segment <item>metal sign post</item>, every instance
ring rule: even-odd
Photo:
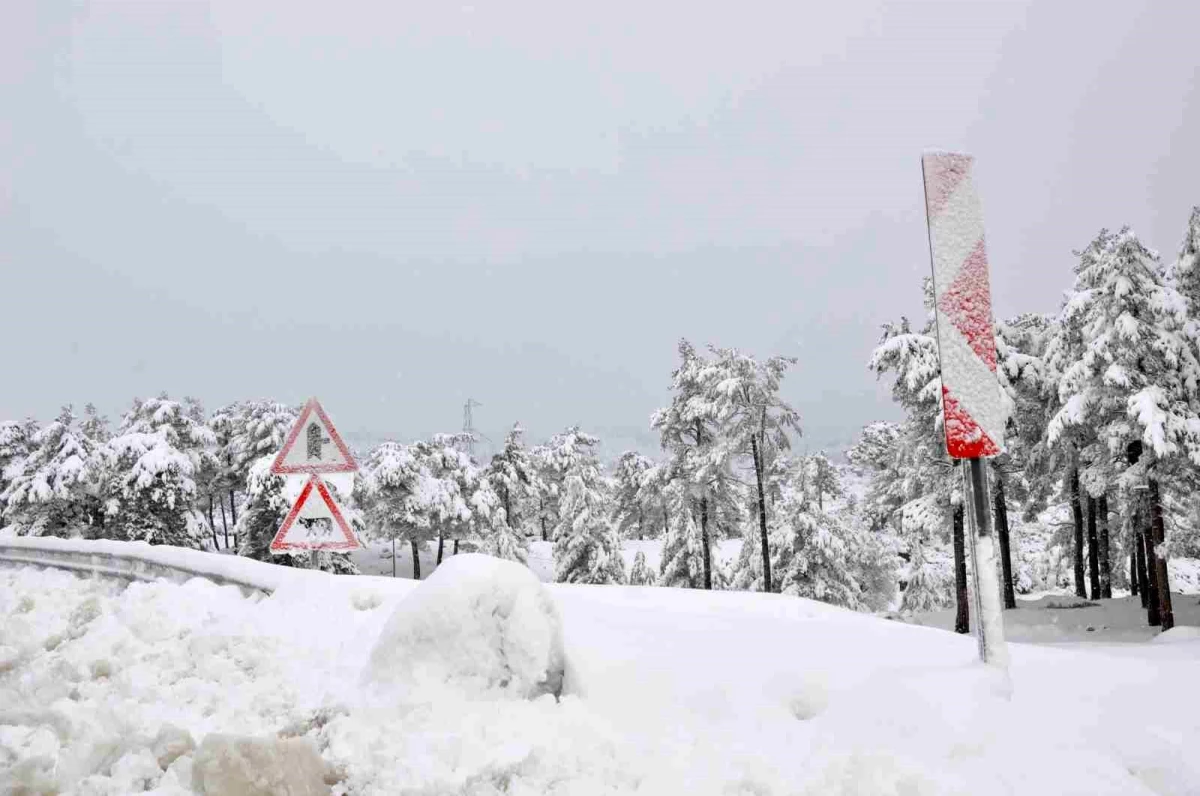
[[[942,387],[943,415],[948,455],[968,461],[963,470],[963,493],[972,561],[976,630],[981,661],[1005,667],[1008,653],[1004,643],[1002,613],[984,459],[1002,452],[1005,412],[996,371],[996,354],[982,213],[971,175],[973,160],[968,154],[930,153],[922,158],[935,299],[935,313]]]

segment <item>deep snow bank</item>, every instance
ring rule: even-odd
[[[586,689],[517,700],[500,688],[402,690],[362,679],[396,609],[417,591],[411,582],[371,578],[287,577],[270,598],[205,582],[125,584],[25,568],[0,574],[0,793],[25,788],[69,794],[185,794],[223,758],[225,773],[247,770],[260,752],[274,766],[303,739],[321,754],[335,795],[381,796],[399,793],[520,794],[701,794],[708,796],[807,794],[1188,794],[1200,793],[1200,693],[1194,688],[1200,645],[1195,642],[1050,648],[1012,645],[1012,699],[1001,699],[984,686],[972,639],[781,596],[611,587],[545,587],[560,615],[565,653]],[[220,745],[214,733],[257,739],[231,757],[209,753]]]

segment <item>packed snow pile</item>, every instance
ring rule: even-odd
[[[532,572],[523,565],[478,554],[465,554],[450,558],[401,602],[385,626],[371,656],[365,679],[369,686],[387,685],[401,688],[410,700],[425,689],[445,686],[473,696],[499,692],[523,698],[562,693],[565,667],[561,621],[553,600]]]
[[[125,794],[147,792],[160,796],[262,789],[368,796],[402,793],[515,794],[697,794],[716,796],[795,794],[1192,794],[1200,792],[1200,695],[1194,687],[1200,643],[1175,629],[1176,642],[1011,647],[1012,698],[1001,697],[977,663],[974,639],[783,596],[669,589],[536,585],[520,568],[458,556],[426,582],[284,573],[270,597],[196,580],[181,585],[80,578],[66,572],[0,568],[0,793]],[[527,697],[555,658],[570,663],[563,694]],[[403,671],[426,672],[431,685],[406,680]],[[1041,611],[1065,617],[1086,609]]]

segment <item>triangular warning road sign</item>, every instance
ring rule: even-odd
[[[361,547],[324,482],[316,475],[312,475],[292,507],[269,547],[273,554],[317,550],[351,551]]]
[[[296,422],[290,431],[282,448],[273,463],[271,472],[275,474],[312,474],[354,472],[358,469],[348,449],[318,401],[311,397],[303,408]]]

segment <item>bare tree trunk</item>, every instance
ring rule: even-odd
[[[771,573],[768,528],[765,505],[765,496],[763,482],[763,465],[756,438],[752,434],[751,441],[753,460],[756,475],[758,508],[763,575],[763,592],[772,592],[772,577]]]
[[[222,518],[222,523],[226,538],[228,540],[228,526],[226,520],[226,514],[223,500],[218,502]],[[210,512],[211,510],[212,497],[210,495]],[[235,537],[235,543],[236,541],[236,535]]]
[[[231,488],[229,493],[230,497],[231,520],[230,524],[234,529],[234,545],[237,546],[238,542],[238,538],[236,529],[237,525],[237,509],[236,504],[235,491]]]
[[[421,579],[421,573],[419,555],[419,546],[418,542],[414,540],[410,540],[410,544],[413,563],[413,577],[416,581]]]
[[[1070,470],[1069,479],[1069,492],[1074,524],[1074,581],[1076,597],[1086,598],[1085,578],[1083,557],[1084,535],[1084,526],[1080,501],[1078,467],[1073,463]]]
[[[1131,596],[1139,595],[1139,577],[1136,546],[1131,543],[1130,547],[1129,576]]]
[[[507,485],[503,485],[503,500],[505,512],[505,520],[507,525],[515,530],[517,526],[517,521],[512,512],[510,491]]]
[[[1147,598],[1147,619],[1150,626],[1161,626],[1160,603],[1158,596],[1158,574],[1155,562],[1154,545],[1148,515],[1143,505],[1140,527],[1140,542],[1143,547],[1146,560],[1147,586],[1146,590]]]
[[[457,555],[459,551],[459,541],[456,537],[454,540],[452,555]]]
[[[548,534],[546,522],[544,498],[539,497],[539,519],[541,527],[543,541],[548,541]]]
[[[393,578],[397,577],[396,559],[396,555],[395,536],[393,536],[391,540],[392,544],[392,554],[393,574]]]
[[[1152,549],[1157,578],[1157,587],[1161,624],[1164,631],[1174,627],[1173,611],[1169,586],[1169,578],[1166,559],[1158,553],[1158,546],[1165,542],[1165,529],[1159,483],[1156,478],[1149,478],[1149,489],[1151,520],[1151,528],[1154,547]]]
[[[1095,600],[1100,598],[1101,590],[1100,586],[1097,526],[1097,507],[1095,498],[1088,494],[1087,501],[1087,532],[1090,599]]]
[[[993,497],[995,522],[1001,558],[1003,603],[1005,609],[1016,609],[1015,592],[1013,580],[1008,518],[1003,479],[998,469],[994,467],[995,483],[995,488]]]
[[[213,509],[214,505],[214,500],[211,490],[208,494],[208,504],[207,513],[214,546],[214,550],[219,549],[217,533],[216,533]],[[228,549],[228,535],[226,530],[225,542]]]
[[[953,506],[952,515],[952,533],[953,545],[957,611],[955,623],[955,632],[965,634],[970,632],[969,609],[969,598],[965,549],[964,522],[963,507],[961,503]]]
[[[1136,575],[1141,603],[1144,609],[1149,609],[1150,584],[1147,568],[1144,541],[1140,528],[1140,517],[1135,515],[1135,524],[1131,530],[1131,545],[1134,551],[1137,569]]]
[[[1097,499],[1097,506],[1099,514],[1099,563],[1101,590],[1101,597],[1105,599],[1112,599],[1110,548],[1109,521],[1108,501],[1106,492]]]
[[[705,589],[712,590],[711,553],[709,542],[708,521],[708,497],[706,493],[701,499],[701,524]],[[694,430],[697,448],[701,447],[703,443],[703,433],[701,420],[696,419]]]
[[[444,547],[444,534],[439,531],[436,561],[436,565],[440,565],[442,563]]]

